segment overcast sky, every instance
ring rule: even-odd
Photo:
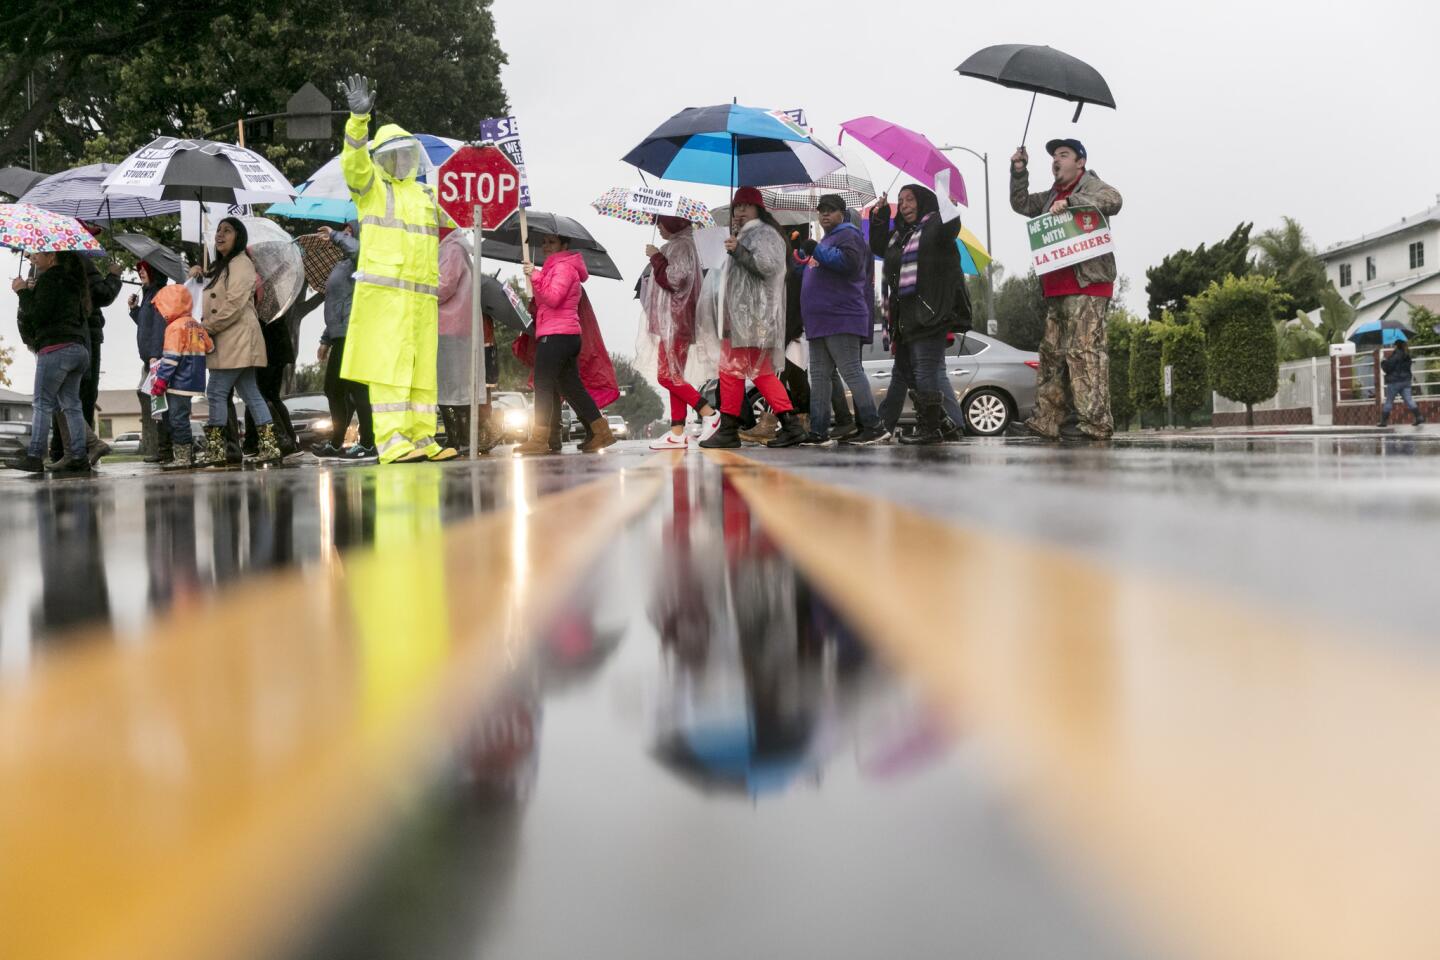
[[[587,205],[606,188],[640,181],[618,158],[679,109],[730,101],[770,108],[804,108],[818,136],[834,141],[841,121],[869,113],[990,154],[994,253],[1008,266],[1027,262],[1021,218],[1008,210],[1007,162],[1023,130],[1029,95],[954,74],[959,61],[987,44],[1048,43],[1096,66],[1109,82],[1119,110],[1088,107],[1072,126],[1073,105],[1041,97],[1028,140],[1039,184],[1044,141],[1070,135],[1086,142],[1093,170],[1123,193],[1126,206],[1114,222],[1120,271],[1131,278],[1130,308],[1144,312],[1144,270],[1177,248],[1222,239],[1241,220],[1254,220],[1258,232],[1290,214],[1323,246],[1376,228],[1434,204],[1440,181],[1434,46],[1440,12],[1420,0],[1293,4],[1261,0],[1174,4],[1163,2],[1035,2],[1011,6],[910,1],[894,6],[836,0],[817,6],[738,0],[726,4],[611,2],[584,4],[497,0],[494,9],[501,44],[510,60],[502,79],[521,127],[534,207],[579,217],[608,249],[627,279],[587,284],[612,353],[631,354],[638,322],[633,290],[650,230],[599,217]],[[103,388],[132,386],[138,377],[132,325],[119,303],[108,315]],[[984,238],[984,183],[979,160],[956,153],[971,196],[964,222]],[[6,282],[0,294],[0,337],[16,348],[15,299]],[[16,389],[29,391],[34,364],[21,347],[11,373]],[[317,311],[302,328],[301,357],[312,357],[322,324]],[[877,183],[889,183],[894,172],[857,147]],[[724,190],[681,185],[682,192],[723,203]],[[475,131],[432,131],[464,138]],[[0,259],[14,277],[15,261]]]

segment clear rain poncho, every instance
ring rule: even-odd
[[[720,270],[713,270],[706,277],[697,318],[697,344],[705,354],[719,354],[719,373],[750,381],[765,371],[766,359],[772,372],[783,370],[786,335],[786,242],[778,230],[758,218],[745,224],[737,237],[738,245]],[[715,338],[721,341],[716,346],[708,342]]]
[[[702,270],[691,227],[687,226],[672,237],[659,249],[666,261],[665,276],[669,291],[658,282],[653,271],[644,278],[639,295],[646,319],[636,349],[637,360],[643,370],[655,369],[659,376],[686,381],[687,354],[695,339],[696,313],[702,279]],[[695,370],[697,364],[687,364],[701,380],[707,376]]]

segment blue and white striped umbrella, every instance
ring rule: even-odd
[[[104,191],[104,180],[116,168],[115,164],[102,163],[82,166],[47,176],[29,189],[22,198],[23,202],[49,211],[83,220],[100,222],[125,219],[135,219],[177,214],[180,210],[179,201],[124,195],[107,195]]]
[[[685,109],[670,118],[624,157],[623,161],[663,179],[734,187],[810,183],[842,167],[844,162],[781,112],[733,104]]]
[[[292,201],[276,204],[266,209],[268,215],[343,223],[355,219],[357,214],[337,156],[323,165],[299,188],[299,193]],[[459,140],[418,133],[415,137],[424,149],[424,157],[417,177],[423,182],[434,182],[436,171],[463,144]]]

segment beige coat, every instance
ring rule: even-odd
[[[1072,206],[1084,205],[1096,207],[1107,219],[1119,213],[1122,205],[1122,197],[1117,190],[1087,169],[1068,198]],[[1017,175],[1012,168],[1011,183],[1011,203],[1014,211],[1028,218],[1034,218],[1046,212],[1053,204],[1056,191],[1054,187],[1040,193],[1028,194],[1028,170]],[[1078,284],[1085,286],[1100,283],[1113,283],[1118,278],[1114,254],[1106,254],[1077,264],[1074,268]]]
[[[203,292],[203,323],[215,343],[214,351],[206,357],[208,369],[229,369],[266,366],[267,358],[264,340],[255,306],[255,273],[253,262],[246,253],[234,258],[213,286],[208,286]]]

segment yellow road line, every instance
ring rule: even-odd
[[[1217,590],[1179,586],[1133,573],[1116,571],[1063,550],[964,529],[896,505],[773,469],[737,454],[714,455],[766,528],[815,584],[892,659],[922,682],[965,732],[992,746],[1006,777],[1063,849],[1070,851],[1156,944],[1191,956],[1259,960],[1433,959],[1440,956],[1434,888],[1440,871],[1440,780],[1435,749],[1440,723],[1440,670],[1433,661],[1234,601]]]
[[[522,493],[533,486],[533,464],[515,462],[517,507],[439,531],[439,471],[389,469],[377,481],[376,545],[319,570],[261,578],[157,618],[141,643],[85,645],[0,690],[0,957],[10,960],[250,960],[276,947],[312,917],[386,820],[422,787],[436,755],[523,653],[522,644],[557,609],[568,588],[626,520],[653,500],[665,475],[663,460],[528,503]]]

